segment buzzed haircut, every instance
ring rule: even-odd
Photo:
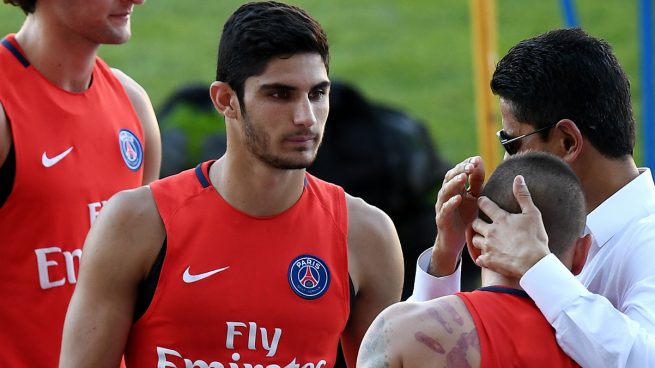
[[[483,188],[482,195],[486,196],[506,211],[512,213],[521,213],[520,207],[514,196],[512,188],[514,179],[518,174],[523,176],[535,205],[540,210],[542,218],[548,237],[550,250],[558,257],[562,256],[565,252],[583,232],[586,219],[586,208],[584,194],[580,183],[577,177],[566,163],[556,156],[543,152],[527,152],[510,156],[497,167]],[[480,211],[480,217],[489,223],[491,221]]]
[[[329,71],[329,47],[326,34],[318,22],[303,10],[294,6],[273,1],[247,3],[238,8],[226,22],[224,26],[219,45],[216,75],[216,80],[228,83],[236,93],[244,112],[243,97],[245,80],[250,77],[259,75],[263,73],[269,61],[277,57],[288,58],[301,53],[315,53],[320,55],[327,70]]]
[[[571,119],[591,145],[608,158],[621,158],[632,154],[635,143],[635,123],[632,110],[629,80],[608,43],[592,36],[578,28],[554,30],[520,42],[512,48],[498,63],[490,84],[493,92],[508,102],[512,113],[519,122],[528,124],[537,129],[547,127],[563,119]],[[539,133],[542,140],[546,138],[549,129]]]

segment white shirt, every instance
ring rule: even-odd
[[[609,198],[587,216],[587,229],[593,236],[593,242],[583,270],[577,278],[552,254],[539,261],[520,280],[521,287],[528,293],[554,328],[558,342],[564,351],[584,367],[655,367],[655,187],[650,171],[641,169],[639,176]],[[431,253],[429,249],[419,257],[413,299],[421,301],[451,293],[459,288],[460,265],[454,275],[439,278],[433,277],[426,272]]]

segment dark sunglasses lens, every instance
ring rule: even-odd
[[[516,140],[518,141],[513,141],[508,143],[502,144],[509,155],[513,155],[517,153],[520,147],[520,141]]]
[[[520,147],[520,143],[518,140],[509,142],[506,142],[512,139],[512,137],[510,137],[502,130],[500,130],[497,134],[499,138],[500,142],[509,155],[512,155],[516,153]]]

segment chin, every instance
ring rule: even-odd
[[[265,163],[274,168],[284,170],[296,170],[305,169],[312,165],[315,160],[316,156],[315,154],[310,157],[300,158],[294,158],[275,156],[268,156],[260,157]]]
[[[113,45],[118,45],[123,44],[129,41],[131,37],[131,32],[128,28],[128,30],[122,30],[118,31],[114,30],[109,32],[98,40],[98,43],[102,44]]]

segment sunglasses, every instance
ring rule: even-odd
[[[513,155],[517,153],[521,146],[520,140],[531,135],[550,129],[556,126],[555,124],[549,126],[541,128],[529,133],[515,137],[509,137],[501,128],[496,134],[501,144],[509,155]]]

